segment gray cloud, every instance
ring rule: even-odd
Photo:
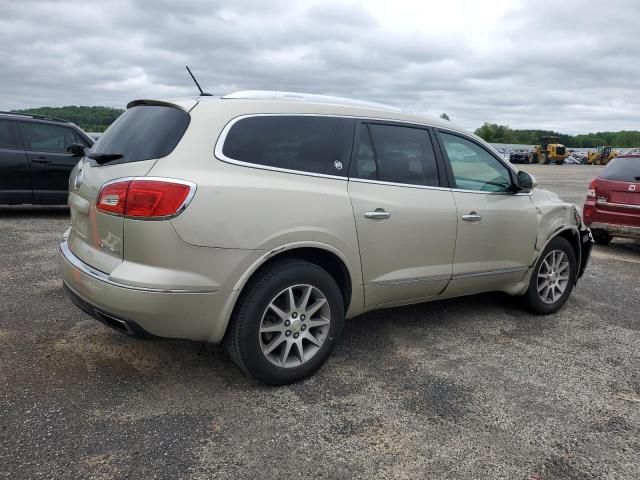
[[[0,109],[73,104],[122,106],[133,98],[186,96],[196,92],[183,67],[189,63],[206,89],[218,95],[241,89],[291,90],[354,97],[391,104],[430,114],[448,113],[454,120],[473,130],[485,121],[509,124],[513,127],[547,127],[570,133],[640,128],[640,99],[637,93],[640,75],[640,54],[635,27],[640,24],[640,11],[636,0],[612,0],[606,3],[580,0],[513,2],[505,6],[501,0],[482,2],[486,9],[481,18],[474,18],[473,1],[451,0],[439,10],[436,4],[396,0],[392,16],[381,2],[235,0],[230,2],[204,0],[22,1],[0,0],[0,65]]]

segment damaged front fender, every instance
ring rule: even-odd
[[[561,200],[555,193],[540,189],[535,189],[532,198],[538,217],[538,231],[535,250],[531,265],[533,266],[550,241],[558,235],[567,235],[562,232],[570,232],[571,242],[575,250],[576,258],[580,263],[575,282],[583,275],[590,256],[593,241],[590,230],[583,224],[577,209],[575,205]]]

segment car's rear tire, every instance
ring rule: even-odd
[[[302,260],[285,259],[272,264],[250,280],[239,299],[225,338],[225,343],[234,362],[243,370],[261,382],[270,385],[282,385],[292,383],[310,376],[323,365],[330,355],[341,334],[344,322],[344,300],[339,287],[331,275],[318,265]]]
[[[594,241],[597,245],[608,245],[611,241],[614,238],[605,231],[600,229],[591,229]]]
[[[551,314],[559,310],[567,302],[575,283],[577,268],[577,262],[574,250],[570,243],[563,237],[554,237],[549,243],[539,257],[533,271],[528,289],[524,296],[524,300],[528,308],[536,314]]]

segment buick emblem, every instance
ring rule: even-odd
[[[334,167],[338,170],[342,170],[343,166],[343,163],[341,161],[337,160],[334,163]]]
[[[74,186],[76,190],[78,190],[82,183],[82,182],[84,175],[84,170],[85,164],[83,161],[80,165],[78,172],[74,180]]]
[[[629,191],[634,191],[635,193],[636,189],[636,185],[635,184],[631,184],[630,186],[629,184]]]

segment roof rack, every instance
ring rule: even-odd
[[[0,114],[15,116],[20,117],[26,117],[40,120],[44,120],[63,123],[70,123],[69,121],[56,117],[47,116],[28,113],[17,112],[7,111],[0,111]]]
[[[274,91],[252,90],[231,93],[220,98],[227,99],[245,99],[293,101],[315,103],[339,105],[387,110],[398,112],[403,109],[381,103],[331,96],[293,92]]]

